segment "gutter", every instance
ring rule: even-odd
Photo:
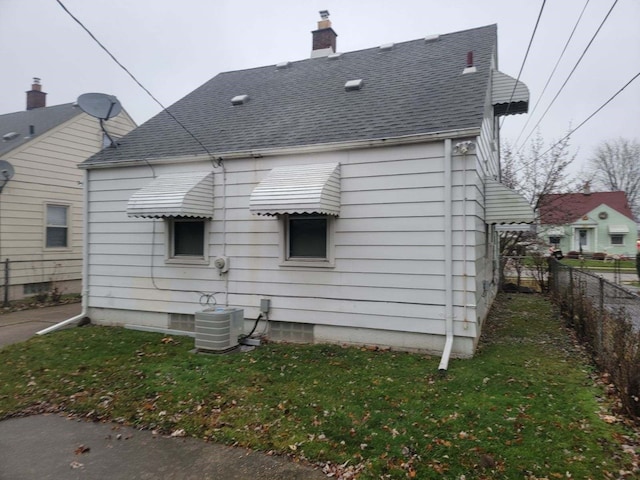
[[[445,329],[445,343],[439,367],[439,371],[442,373],[446,372],[453,345],[454,336],[453,331],[453,230],[452,225],[453,221],[452,208],[452,140],[448,138],[444,140],[444,196],[445,236]]]
[[[274,148],[266,148],[253,150],[218,152],[203,154],[195,154],[179,156],[156,157],[101,161],[100,163],[82,163],[77,166],[81,169],[110,168],[128,166],[139,166],[142,162],[160,164],[171,164],[192,162],[212,158],[222,158],[226,160],[238,158],[259,158],[269,156],[304,154],[328,152],[339,150],[348,150],[410,144],[449,139],[475,137],[480,134],[479,128],[468,128],[439,132],[434,132],[417,134],[388,138],[371,139],[319,144]]]
[[[53,332],[65,327],[81,321],[87,316],[88,284],[88,242],[89,234],[88,229],[89,223],[88,219],[89,215],[89,191],[88,187],[89,173],[87,170],[84,175],[83,194],[83,228],[82,283],[82,309],[80,314],[36,332],[37,335],[42,335]]]

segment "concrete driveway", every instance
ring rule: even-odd
[[[22,342],[33,336],[36,332],[67,319],[77,315],[81,313],[81,303],[73,303],[57,306],[47,307],[8,313],[0,314],[0,348],[15,343]]]

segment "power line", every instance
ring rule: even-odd
[[[584,125],[597,114],[616,97],[623,91],[640,76],[640,72],[639,72],[630,79],[630,80],[613,95],[605,102],[576,127],[570,131],[562,138],[549,147],[546,151],[539,155],[540,158],[549,152],[555,147],[569,137],[580,128]]]
[[[586,0],[585,4],[576,22],[570,35],[565,44],[563,49],[554,66],[541,92],[535,105],[529,114],[526,122],[514,143],[514,150],[517,145],[519,140],[526,129],[543,96],[561,61],[572,39],[581,20],[590,0]]]
[[[523,70],[529,53],[543,12],[547,0],[543,0],[530,40],[524,57],[510,97],[502,122],[500,126],[504,123],[504,118],[508,115],[509,111],[521,74]]]
[[[518,152],[521,150],[526,142],[544,118],[547,113],[553,104],[565,87],[592,44],[606,21],[610,15],[612,11],[618,2],[618,0],[615,0],[613,4],[609,10],[599,26],[576,63],[564,82],[544,112],[541,117],[533,128],[531,132],[527,136],[518,150]]]
[[[122,70],[126,72],[143,91],[161,107],[164,112],[165,112],[196,141],[211,158],[215,157],[208,149],[192,132],[169,111],[144,85],[118,60],[96,37],[78,18],[74,16],[62,2],[61,0],[56,0],[62,9],[95,41],[111,58]]]

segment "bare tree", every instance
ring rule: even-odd
[[[551,146],[546,148],[539,130],[530,143],[528,149],[514,153],[508,143],[503,150],[502,163],[506,166],[510,185],[504,184],[520,193],[528,201],[533,208],[537,208],[541,196],[553,193],[562,193],[569,189],[571,180],[567,173],[567,167],[572,163],[577,155],[570,152],[569,136],[558,142],[552,142]]]
[[[634,214],[636,218],[640,218],[640,145],[639,141],[620,138],[602,141],[594,151],[593,156],[589,159],[588,170],[589,179],[594,187],[612,191],[624,191]]]
[[[502,156],[502,183],[521,194],[533,208],[537,208],[541,197],[553,193],[562,193],[568,191],[571,181],[567,173],[567,168],[575,158],[576,154],[570,151],[569,136],[558,142],[552,142],[550,147],[546,147],[539,130],[526,149],[516,152],[507,141],[501,148]],[[504,277],[504,268],[507,257],[524,255],[523,242],[535,240],[523,232],[502,232],[500,238],[500,248],[502,261],[500,276]]]

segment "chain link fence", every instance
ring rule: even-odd
[[[573,328],[582,342],[588,346],[600,371],[608,373],[621,395],[622,404],[626,411],[637,419],[640,419],[640,297],[632,291],[610,282],[595,274],[565,265],[552,258],[549,261],[549,288],[551,295],[569,326]]]

